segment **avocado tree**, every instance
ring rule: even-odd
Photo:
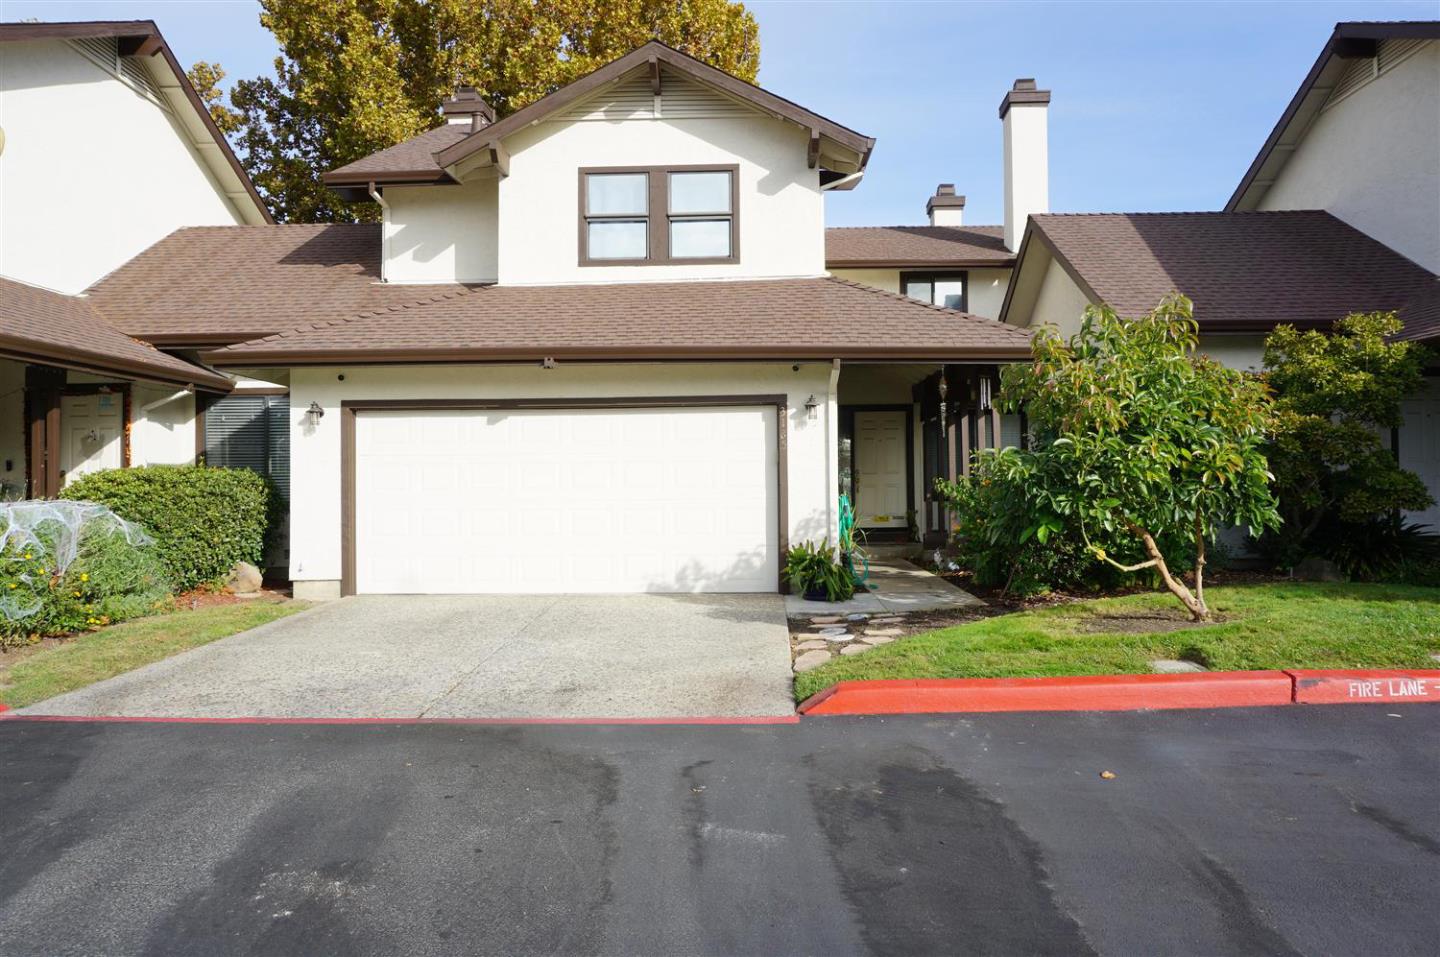
[[[1189,299],[1172,294],[1147,316],[1123,320],[1107,307],[1088,307],[1079,332],[1067,341],[1051,328],[1042,328],[1032,340],[1032,362],[1005,370],[1000,398],[1003,409],[1026,411],[1034,438],[1031,450],[1006,454],[1004,464],[1029,491],[1033,518],[1025,533],[1042,540],[1067,525],[1078,525],[1093,555],[1123,572],[1152,569],[1197,622],[1211,617],[1203,592],[1207,544],[1222,526],[1247,526],[1255,535],[1280,523],[1263,448],[1273,420],[1268,389],[1259,379],[1224,367],[1197,352],[1197,328]],[[1132,536],[1143,548],[1144,561],[1123,564],[1094,542],[1098,532]],[[1178,573],[1160,543],[1186,541],[1193,551],[1193,582],[1189,586]]]

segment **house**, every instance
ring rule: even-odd
[[[1048,324],[1071,334],[1087,304],[1107,302],[1122,315],[1146,313],[1166,294],[1178,290],[1193,299],[1202,351],[1235,368],[1259,369],[1264,337],[1279,323],[1324,330],[1349,312],[1397,311],[1406,325],[1403,337],[1440,343],[1440,58],[1440,23],[1339,23],[1223,211],[1210,212],[1068,215],[1036,214],[1028,219],[1000,318],[1023,329]],[[1405,423],[1391,438],[1401,465],[1419,474],[1440,500],[1440,382],[1432,375],[1425,390],[1405,402]],[[1440,528],[1440,505],[1410,518]]]
[[[196,424],[196,405],[231,394],[234,381],[197,363],[194,353],[138,339],[116,328],[84,290],[178,227],[271,223],[266,208],[152,21],[0,24],[0,499],[56,495],[66,479],[94,469],[134,464],[193,462],[206,443]]]
[[[906,539],[944,527],[919,505],[921,484],[948,468],[963,405],[994,432],[993,411],[979,403],[1000,364],[1028,356],[1028,332],[827,274],[824,197],[859,184],[875,142],[865,135],[657,43],[650,43],[515,113],[498,120],[477,91],[462,89],[443,103],[444,125],[324,176],[342,195],[379,206],[380,224],[195,226],[174,231],[89,288],[87,298],[121,332],[167,348],[198,349],[201,360],[231,375],[276,381],[290,389],[290,575],[301,598],[360,593],[775,591],[789,545],[836,538],[841,490],[849,490],[872,534]],[[921,442],[914,423],[942,423]]]

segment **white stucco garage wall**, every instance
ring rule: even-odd
[[[1440,41],[1429,41],[1385,70],[1385,48],[1382,44],[1382,73],[1324,108],[1260,201],[1260,210],[1324,209],[1436,273],[1440,271],[1440,132]],[[1368,68],[1374,61],[1364,60],[1359,67]],[[1396,41],[1383,41],[1394,51]]]
[[[6,43],[0,61],[0,121],[6,136],[0,159],[0,247],[5,275],[65,293],[77,293],[172,231],[183,226],[236,224],[243,222],[172,115],[96,65],[63,40]]]
[[[1067,338],[1079,331],[1084,311],[1090,304],[1089,298],[1066,271],[1059,261],[1051,258],[1040,284],[1028,325],[1031,329],[1050,324]]]
[[[510,174],[499,183],[499,281],[504,284],[532,284],[667,281],[680,279],[763,278],[824,275],[824,211],[817,170],[806,168],[807,134],[793,123],[757,116],[692,119],[639,119],[610,122],[544,122],[517,132],[504,139],[510,154]],[[714,264],[579,266],[579,170],[584,167],[672,166],[705,164],[739,166],[739,263]]]
[[[373,366],[294,368],[291,375],[291,496],[290,573],[299,595],[320,598],[338,596],[341,573],[341,471],[340,402],[361,399],[502,399],[572,397],[577,398],[787,394],[788,398],[787,437],[789,538],[792,543],[834,537],[838,491],[833,467],[836,406],[830,391],[830,363],[792,365],[773,363],[669,363],[665,364],[565,364],[549,371],[533,365],[479,366]],[[326,410],[317,427],[308,425],[304,411],[314,401]],[[812,394],[819,404],[816,420],[810,422],[803,405]]]

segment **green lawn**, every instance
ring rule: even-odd
[[[58,644],[0,653],[0,702],[17,708],[109,678],[170,656],[287,616],[310,606],[302,601],[255,601],[183,610],[134,620],[86,633]]]
[[[1065,605],[981,620],[902,639],[853,657],[841,658],[795,678],[795,695],[799,701],[839,681],[864,679],[1043,676],[1146,673],[1153,658],[1180,658],[1196,661],[1213,670],[1378,667],[1440,668],[1430,656],[1440,652],[1440,589],[1364,584],[1285,583],[1207,589],[1207,601],[1224,622],[1169,632],[1130,632],[1111,630],[1096,616],[1170,614],[1180,606],[1169,594],[1144,594]]]

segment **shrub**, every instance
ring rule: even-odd
[[[1333,562],[1352,580],[1424,584],[1434,576],[1440,564],[1440,538],[1425,525],[1406,522],[1393,515],[1357,524],[1338,521],[1323,524],[1314,537],[1314,552]]]
[[[272,482],[251,470],[184,466],[149,466],[96,472],[77,479],[62,492],[62,498],[103,503],[124,519],[140,524],[153,535],[159,553],[177,588],[184,590],[223,579],[239,560],[259,565],[263,558],[271,516],[278,516],[277,498]]]
[[[126,522],[106,507],[88,503],[27,501],[0,505],[0,648],[26,644],[47,636],[66,634],[146,614],[166,605],[171,584],[152,540],[137,526]]]
[[[831,602],[847,600],[853,596],[855,587],[853,575],[849,568],[837,560],[835,550],[827,545],[805,542],[790,549],[785,568],[785,576],[793,591],[803,594],[823,591]]]

